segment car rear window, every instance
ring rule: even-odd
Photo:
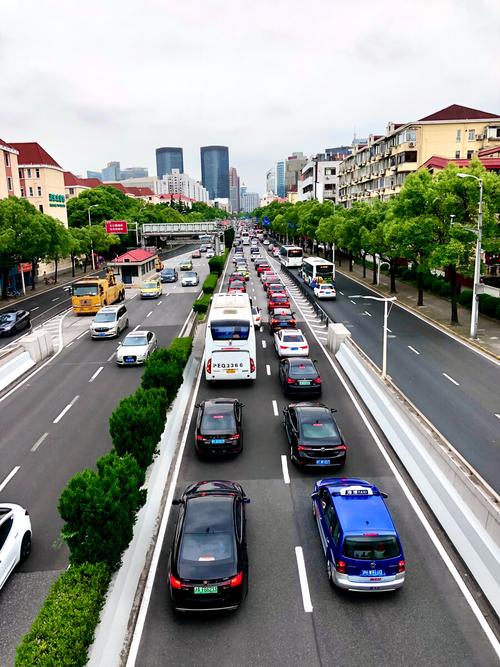
[[[378,535],[376,536],[346,536],[343,546],[343,555],[349,558],[365,560],[378,560],[398,557],[400,553],[398,542],[395,536],[387,535]]]
[[[226,406],[216,405],[214,406],[206,406],[204,410],[200,426],[201,433],[205,435],[225,434],[236,433],[236,422],[233,407],[231,406]]]
[[[183,536],[181,547],[180,556],[181,563],[192,564],[210,563],[224,561],[228,561],[232,562],[234,558],[234,540],[232,533],[198,533],[194,534],[188,533]]]
[[[315,378],[318,374],[316,369],[314,365],[311,361],[302,361],[304,362],[290,364],[289,371],[289,376],[293,378],[297,377],[304,378]]]
[[[282,338],[283,342],[292,343],[297,343],[305,341],[302,335],[285,334]]]

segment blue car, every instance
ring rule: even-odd
[[[375,486],[364,480],[356,478],[326,478],[315,482],[314,491],[311,495],[313,516],[316,520],[327,563],[327,573],[331,584],[345,590],[363,592],[393,591],[401,587],[405,579],[405,558],[399,537],[384,500],[387,496]]]

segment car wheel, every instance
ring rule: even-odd
[[[296,462],[295,456],[293,451],[293,447],[291,445],[290,448],[290,457],[291,463],[295,464]]]
[[[20,552],[20,562],[24,562],[29,556],[31,552],[31,543],[32,545],[31,537],[31,533],[27,531],[23,537]]]
[[[129,326],[129,322],[128,317],[125,324],[125,328],[126,330]]]
[[[327,573],[328,579],[330,583],[333,587],[334,584],[333,577],[333,572],[332,565],[330,559],[327,559]]]

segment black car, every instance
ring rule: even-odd
[[[245,504],[250,502],[239,483],[232,481],[210,480],[192,484],[186,488],[181,498],[172,502],[181,506],[169,561],[169,587],[172,604],[177,611],[225,611],[237,609],[245,598],[248,590],[248,560],[246,538]]]
[[[333,410],[320,403],[310,402],[291,403],[284,411],[283,409],[284,418],[283,423],[289,444],[291,461],[305,467],[309,466],[320,467],[333,466],[340,467],[345,464],[347,448],[339,428],[332,414]]]
[[[162,283],[175,282],[178,280],[178,274],[176,269],[174,268],[166,268],[161,271],[160,275],[160,279]]]
[[[7,336],[12,335],[24,329],[30,328],[31,324],[30,319],[30,312],[23,310],[7,311],[0,312],[0,336]]]
[[[235,398],[217,398],[203,401],[197,405],[198,411],[195,433],[195,450],[200,455],[220,455],[241,453],[243,446],[242,413],[243,404]]]
[[[283,391],[286,396],[293,394],[298,395],[305,395],[318,397],[321,396],[322,386],[321,377],[313,360],[304,357],[296,358],[281,358],[279,368],[279,376]]]
[[[295,329],[297,324],[294,312],[289,308],[282,308],[278,307],[270,311],[269,316],[269,330],[271,335],[273,335],[280,329],[288,328]]]

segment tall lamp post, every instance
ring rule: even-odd
[[[387,351],[388,329],[387,324],[389,315],[393,305],[389,309],[389,302],[391,304],[397,300],[396,296],[388,297],[379,297],[368,295],[354,295],[348,297],[352,299],[358,298],[375,300],[384,302],[383,338],[383,346],[382,369],[381,377],[385,380],[387,373]]]
[[[474,272],[473,293],[471,313],[470,334],[470,338],[477,339],[478,321],[478,313],[479,299],[478,288],[480,284],[481,247],[482,243],[483,187],[483,180],[475,175],[463,173],[457,173],[458,178],[471,178],[479,182],[479,186],[480,190],[479,195],[477,230],[472,230],[477,236]]]
[[[92,270],[95,270],[95,259],[94,255],[92,237],[90,237],[91,257],[92,266]],[[95,205],[90,205],[88,208],[88,223],[89,229],[91,226],[91,209],[96,207],[100,205],[97,204],[93,204]]]

